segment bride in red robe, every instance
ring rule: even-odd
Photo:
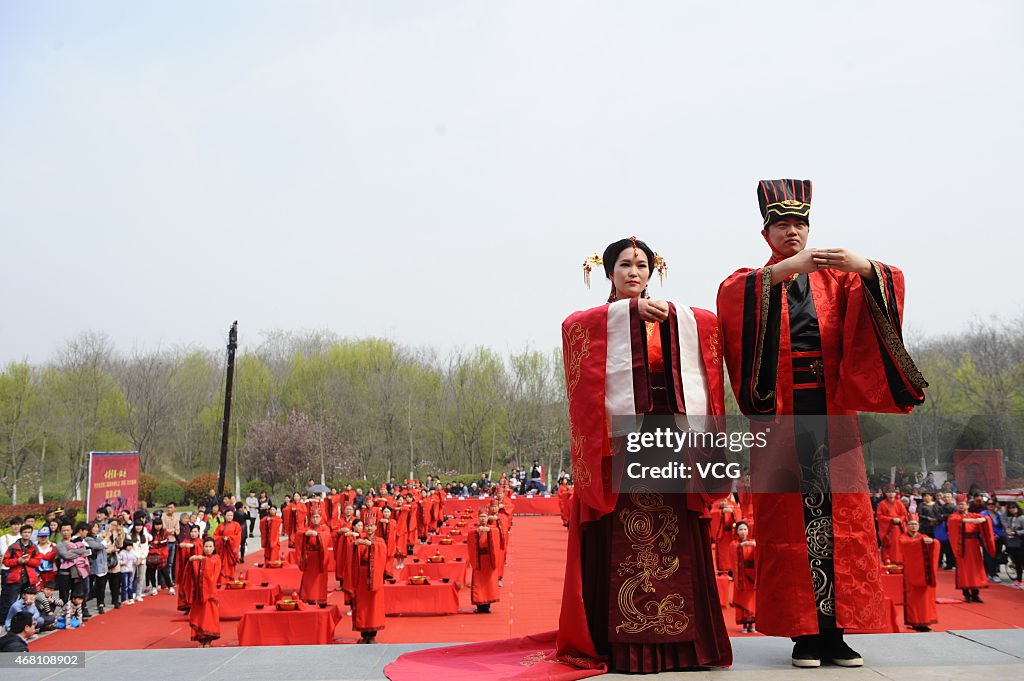
[[[191,598],[194,591],[192,584],[192,574],[190,558],[194,556],[202,555],[204,543],[200,527],[194,525],[190,528],[189,537],[180,540],[178,544],[175,571],[175,582],[178,588],[176,592],[177,604],[177,610],[184,612],[188,612],[191,606]]]
[[[349,568],[353,553],[353,542],[361,536],[363,531],[363,521],[353,516],[351,526],[346,522],[340,528],[335,540],[335,575],[338,582],[337,590],[343,591],[345,595],[344,600],[346,604],[351,603],[352,591],[352,578],[349,573]]]
[[[757,570],[757,544],[750,535],[750,525],[745,521],[738,521],[734,528],[735,540],[734,545],[735,561],[734,565],[733,604],[736,624],[742,625],[744,633],[755,633],[756,612]]]
[[[299,598],[311,604],[326,604],[327,598],[328,569],[330,556],[328,549],[331,545],[331,535],[328,526],[321,522],[322,516],[319,511],[314,511],[311,516],[311,526],[298,536],[299,567],[302,571]]]
[[[378,631],[385,627],[385,614],[383,593],[385,564],[387,560],[387,549],[385,541],[376,535],[376,525],[368,524],[366,528],[366,538],[355,538],[348,568],[348,580],[352,593],[353,631],[360,631],[361,637],[360,643],[373,643]]]
[[[231,509],[224,513],[224,520],[216,529],[213,536],[217,547],[217,553],[220,558],[221,573],[220,584],[236,580],[236,567],[240,561],[241,531],[241,524],[234,522],[234,513]]]
[[[570,443],[574,489],[571,505],[566,570],[557,642],[558,659],[582,668],[647,673],[701,666],[729,666],[732,656],[717,589],[707,521],[700,516],[710,497],[679,487],[680,493],[633,492],[618,494],[612,485],[613,470],[624,462],[623,437],[609,431],[612,417],[640,414],[687,414],[703,422],[707,414],[725,414],[718,324],[713,313],[646,298],[650,273],[661,265],[650,247],[632,237],[609,245],[602,258],[590,257],[587,263],[601,264],[613,287],[609,304],[570,315],[562,324],[563,350],[570,418]]]
[[[219,605],[216,596],[216,590],[221,571],[220,559],[217,553],[217,542],[208,536],[203,543],[203,551],[201,555],[193,555],[188,559],[191,588],[189,622],[192,632],[191,639],[200,643],[200,647],[209,648],[212,641],[220,637]]]
[[[861,666],[864,660],[843,641],[844,629],[879,629],[885,625],[886,611],[857,412],[907,413],[923,402],[926,383],[903,345],[901,331],[904,283],[900,270],[840,248],[806,249],[811,197],[810,180],[762,180],[757,190],[763,223],[762,235],[772,252],[765,267],[739,269],[721,284],[717,298],[730,380],[741,411],[751,417],[750,432],[765,438],[766,446],[751,454],[751,479],[760,555],[757,597],[758,629],[764,634],[794,638],[792,664],[798,667],[818,667],[824,658],[843,666]]]
[[[567,479],[563,478],[559,480],[557,491],[558,505],[561,518],[564,527],[569,527],[570,509],[570,503],[572,491]]]
[[[390,578],[394,576],[398,560],[404,556],[404,549],[400,554],[397,547],[398,545],[398,529],[397,524],[393,519],[391,507],[385,505],[381,508],[380,515],[377,524],[377,533],[380,538],[384,540],[387,547],[387,553],[388,557],[385,569],[385,574],[386,578]]]
[[[264,553],[264,562],[281,561],[281,552],[280,539],[282,527],[282,519],[276,506],[270,506],[268,514],[260,520],[261,545]]]

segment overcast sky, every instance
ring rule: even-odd
[[[264,331],[326,329],[350,337],[385,336],[410,345],[551,349],[560,345],[559,323],[569,312],[604,302],[607,286],[599,273],[590,292],[582,285],[581,261],[613,240],[636,233],[669,259],[669,278],[653,295],[712,309],[718,283],[736,268],[766,261],[754,189],[759,178],[806,177],[815,181],[810,246],[842,246],[903,268],[908,278],[905,321],[916,335],[957,332],[976,316],[1020,314],[1024,143],[1024,2],[567,2],[37,2],[0,0],[0,360],[47,361],[67,338],[85,330],[105,331],[123,351],[187,344],[221,348],[230,321],[239,319],[243,347],[255,345]]]

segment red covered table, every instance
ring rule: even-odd
[[[298,611],[279,611],[272,604],[261,610],[253,610],[245,613],[237,626],[239,646],[278,645],[304,645],[327,644],[333,642],[335,629],[343,616],[343,610],[338,606],[323,608],[308,605],[300,602]]]
[[[892,601],[896,605],[903,605],[904,601],[904,591],[903,574],[888,574],[883,571],[881,577],[884,596]]]
[[[441,582],[443,578],[448,578],[450,582],[458,587],[468,585],[467,572],[468,565],[466,561],[438,563],[415,562],[411,559],[407,559],[403,568],[396,576],[400,582],[411,577],[422,574],[432,582]]]
[[[444,546],[440,543],[442,539],[450,538],[453,541],[451,545],[466,544],[468,541],[466,534],[466,528],[458,528],[461,530],[461,534],[453,535],[449,535],[447,531],[443,531],[443,533],[439,535],[428,535],[428,545],[433,545]]]
[[[540,495],[513,495],[513,515],[558,515],[559,511],[557,495],[546,496]],[[490,508],[491,497],[479,497],[461,498],[449,497],[446,501],[444,507],[444,515],[451,515],[460,516],[464,509],[471,508],[474,514],[473,518],[475,521],[480,508]]]
[[[445,558],[445,562],[452,562],[457,558],[461,558],[463,562],[468,561],[468,544],[454,544],[446,546],[442,545],[431,545],[417,545],[414,551],[414,556],[424,562],[430,557],[438,553]]]
[[[514,515],[559,515],[558,496],[540,496],[517,496],[513,497],[514,510],[513,511]]]
[[[445,515],[452,515],[461,517],[461,515],[467,508],[471,510],[473,514],[473,520],[476,520],[480,509],[489,507],[491,499],[490,497],[448,497],[445,502],[443,511]]]
[[[244,577],[250,586],[259,587],[265,582],[270,586],[279,585],[282,591],[289,594],[294,591],[298,591],[301,583],[302,574],[297,565],[286,563],[280,568],[258,567],[250,567]]]
[[[433,582],[426,585],[392,584],[384,584],[384,602],[385,614],[389,616],[398,615],[439,615],[458,614],[458,600],[456,585]]]
[[[220,589],[217,594],[217,598],[219,605],[219,615],[221,620],[229,620],[240,619],[244,613],[254,609],[257,604],[269,605],[279,599],[280,588],[277,584],[266,587],[257,586],[253,588],[237,589]]]

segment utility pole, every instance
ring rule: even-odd
[[[230,328],[227,349],[226,385],[222,429],[222,437],[219,466],[218,485],[217,492],[219,497],[224,496],[227,460],[233,381],[235,351],[237,347],[237,319]]]

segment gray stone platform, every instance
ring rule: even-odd
[[[790,664],[791,643],[784,639],[759,637],[733,638],[734,666],[728,670],[665,673],[657,677],[693,681],[708,679],[744,681],[831,679],[855,680],[934,681],[953,679],[964,681],[1022,678],[1024,674],[1024,629],[1012,630],[981,630],[920,634],[863,635],[847,637],[852,646],[864,656],[867,666],[853,670],[824,665],[821,669],[794,669]],[[146,681],[274,681],[383,680],[383,667],[405,652],[432,647],[424,644],[393,645],[383,644],[370,646],[350,645],[113,651],[87,652],[85,669],[0,669],[1,681],[93,681],[101,679],[134,677]],[[607,681],[637,677],[612,674],[601,677]]]

